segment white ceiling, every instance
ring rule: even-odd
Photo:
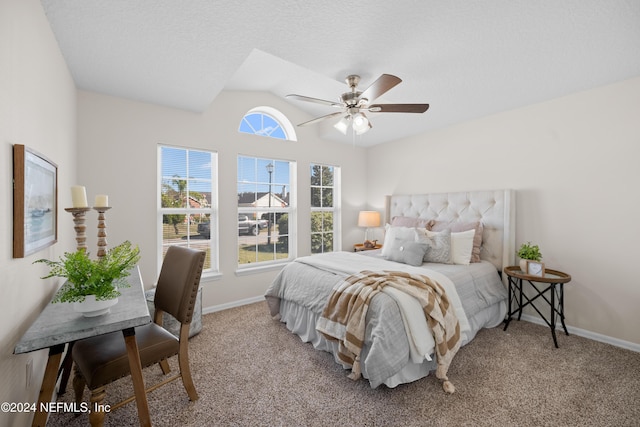
[[[378,100],[395,103],[430,103],[430,109],[424,114],[370,114],[374,128],[357,139],[360,145],[370,146],[633,77],[640,76],[640,0],[496,0],[488,1],[394,0],[355,1],[335,0],[311,1],[289,0],[249,1],[228,0],[40,0],[78,88],[136,100],[200,112],[207,108],[222,90],[269,91],[280,97],[292,93],[335,101],[347,88],[343,78],[350,74],[362,75],[361,91],[383,73],[398,75],[404,81]],[[288,100],[311,118],[337,111],[327,106]],[[321,137],[352,143],[351,136],[344,136],[328,125],[316,125]]]

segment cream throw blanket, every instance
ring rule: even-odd
[[[436,377],[443,380],[443,387],[446,392],[453,393],[456,388],[448,381],[447,374],[451,362],[461,344],[459,322],[443,288],[436,282],[425,276],[398,271],[363,271],[345,278],[332,292],[321,317],[315,326],[327,339],[339,341],[338,359],[352,367],[351,379],[360,378],[360,355],[364,341],[366,326],[366,315],[371,299],[387,285],[411,295],[420,302],[434,337],[437,363]]]

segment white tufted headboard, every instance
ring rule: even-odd
[[[480,257],[494,264],[501,274],[504,267],[515,264],[515,190],[494,190],[492,191],[480,191],[386,196],[385,222],[390,224],[392,217],[403,216],[454,223],[459,222],[474,222],[481,221],[483,225],[483,240]]]

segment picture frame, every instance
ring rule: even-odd
[[[22,258],[57,243],[58,180],[57,165],[46,157],[20,144],[13,144],[13,258]]]
[[[544,277],[545,271],[544,263],[537,261],[527,260],[526,265],[526,274],[533,276],[542,277]]]

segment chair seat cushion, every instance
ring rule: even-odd
[[[123,332],[114,332],[81,340],[75,342],[72,352],[73,359],[82,373],[89,388],[93,389],[107,384],[130,374],[129,364]],[[140,354],[141,366],[145,367],[179,353],[179,341],[175,336],[163,328],[154,323],[143,326],[135,328],[135,336]]]

